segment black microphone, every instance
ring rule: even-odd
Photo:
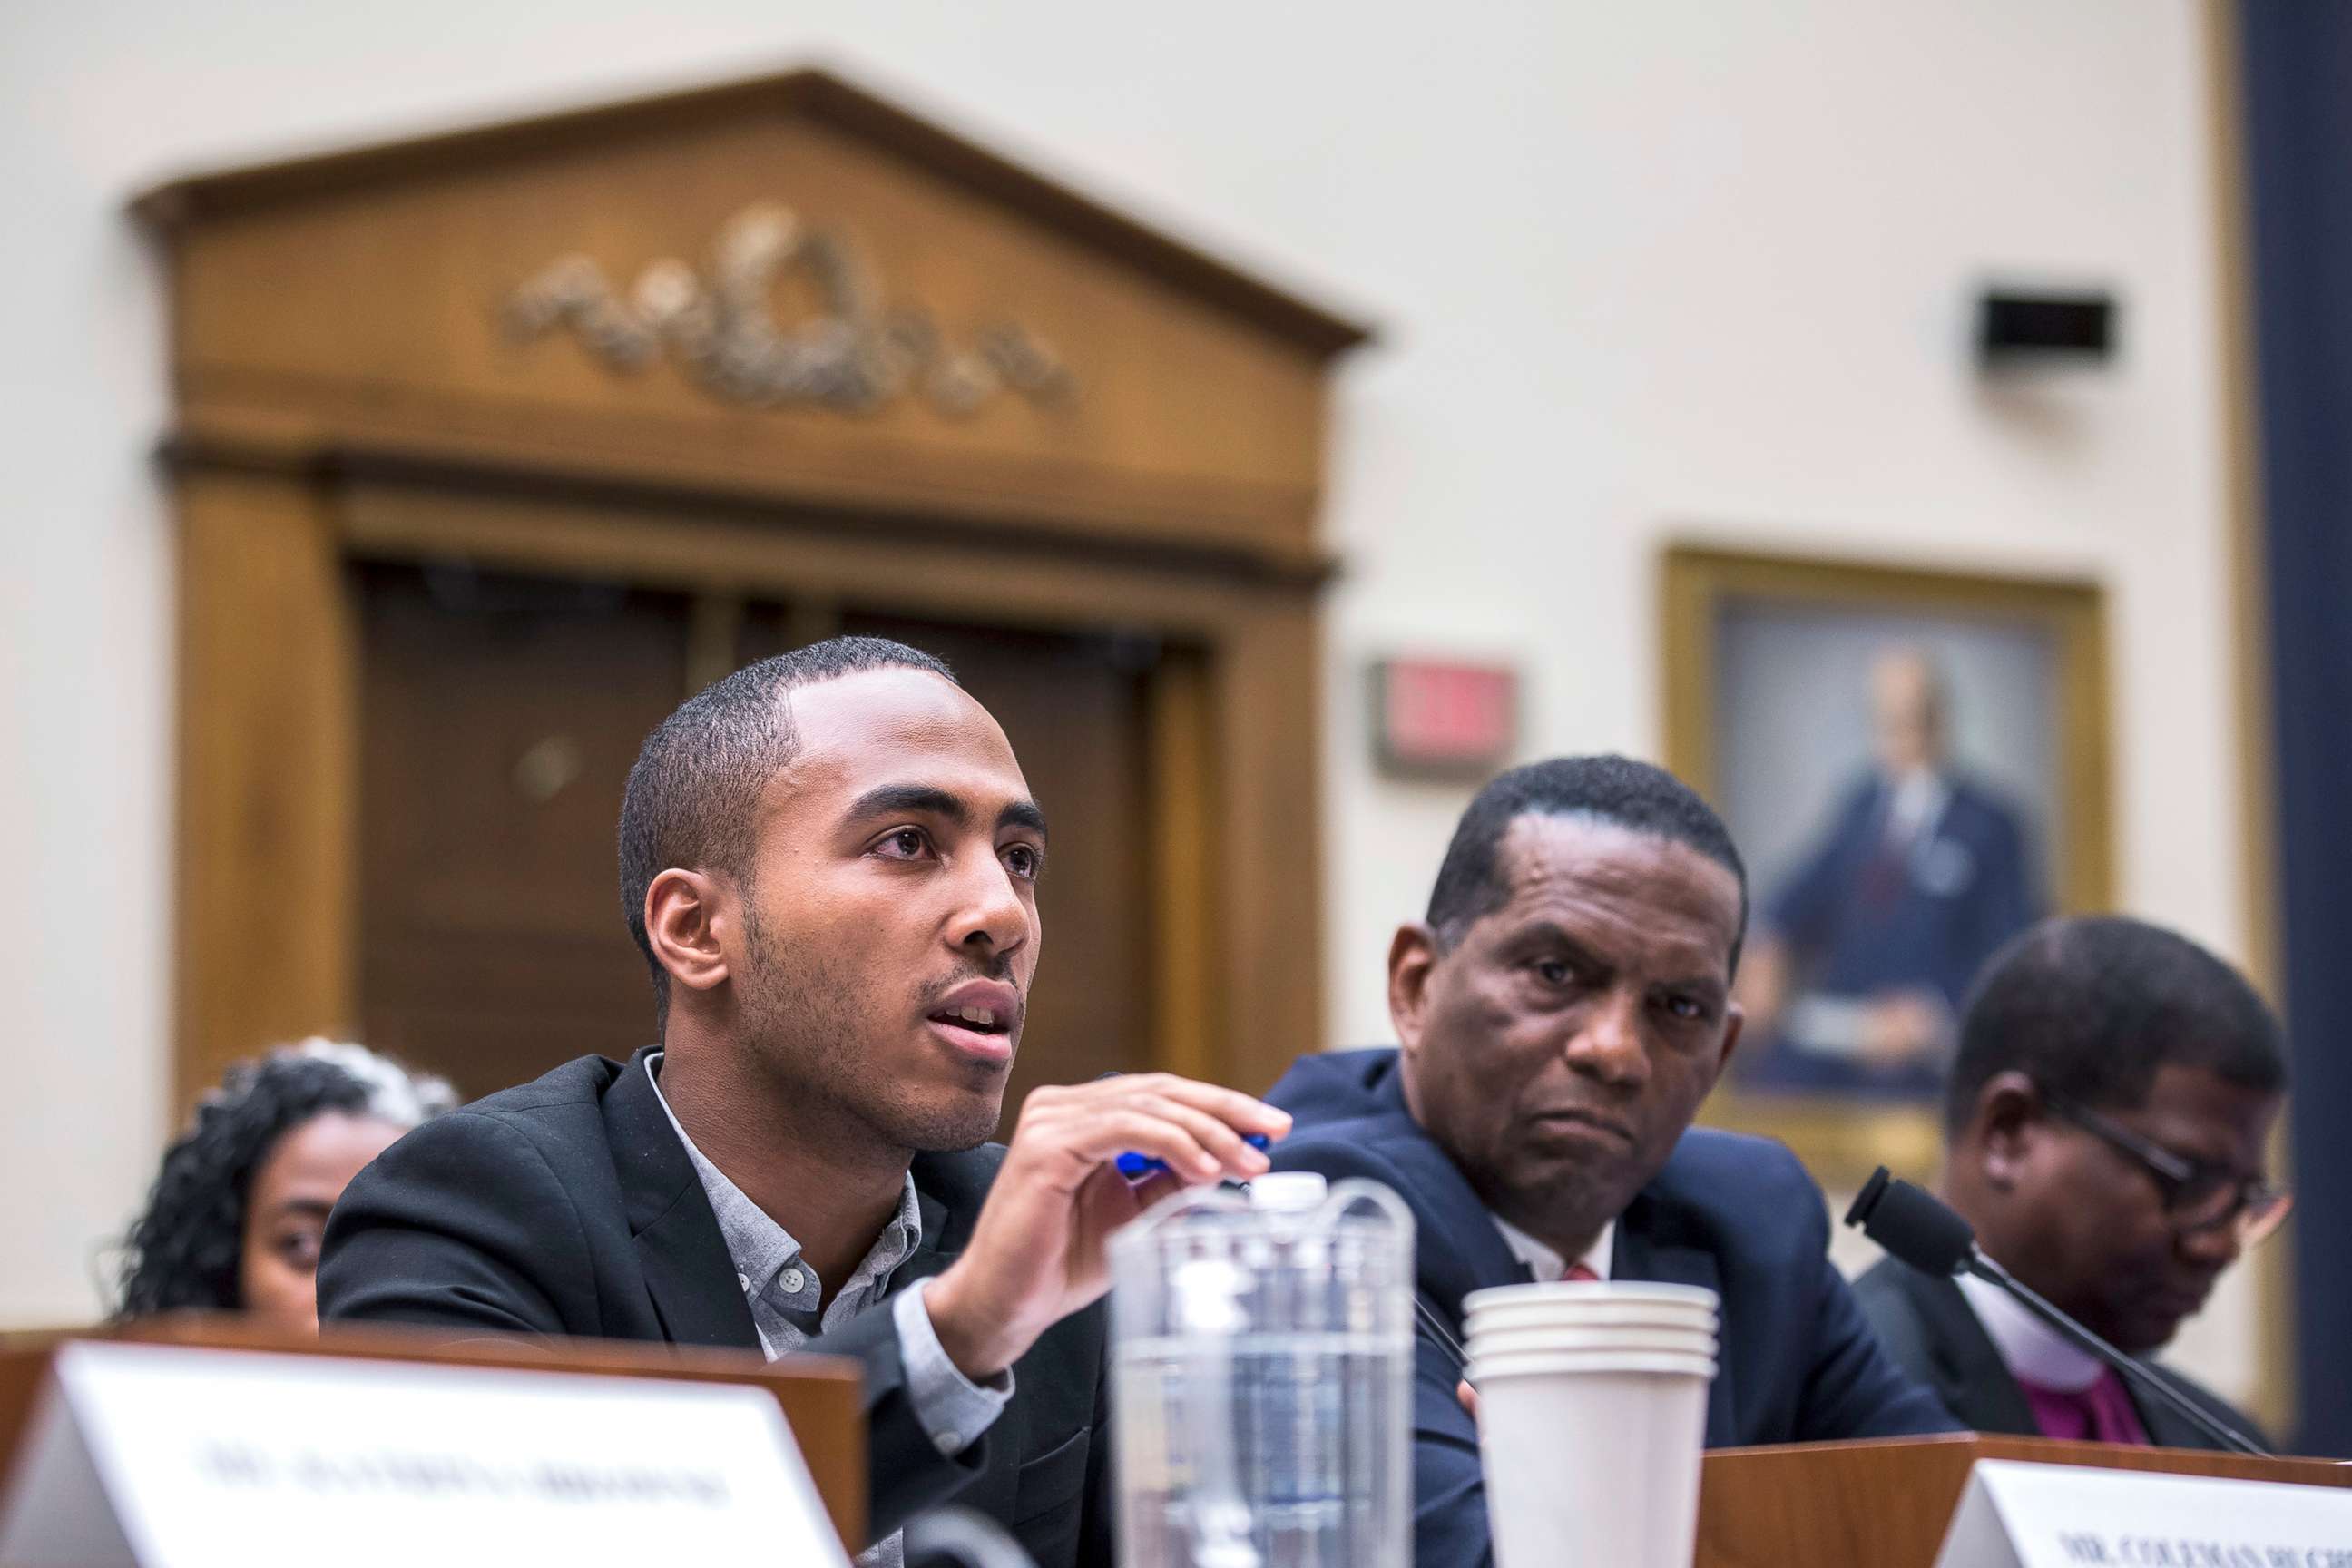
[[[1843,1223],[1859,1228],[1895,1258],[1934,1277],[1949,1278],[1965,1272],[1997,1286],[2059,1333],[2178,1413],[2227,1449],[2268,1458],[2268,1450],[2212,1415],[2144,1363],[2117,1348],[2021,1282],[1977,1247],[1973,1230],[1966,1219],[1928,1192],[1878,1167],[1851,1207]]]

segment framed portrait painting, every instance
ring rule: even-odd
[[[2006,940],[2044,914],[2108,908],[2112,888],[2103,597],[2091,583],[1977,575],[1858,562],[1750,554],[1689,545],[1666,552],[1663,575],[1666,763],[1721,810],[1748,865],[1752,915],[1737,990],[1749,1020],[1731,1068],[1708,1105],[1707,1121],[1782,1138],[1832,1187],[1858,1183],[1877,1163],[1925,1176],[1936,1161],[1939,1095],[1961,1000],[1982,963]]]

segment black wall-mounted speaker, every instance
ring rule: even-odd
[[[2093,365],[2106,363],[2114,353],[2117,308],[2112,297],[2103,293],[2031,293],[2012,289],[1987,289],[1979,299],[1978,344],[1980,359],[1989,365],[2035,363]]]

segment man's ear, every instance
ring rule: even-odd
[[[1400,926],[1392,938],[1388,963],[1388,992],[1390,1015],[1402,1052],[1409,1057],[1417,1051],[1422,1037],[1429,984],[1439,957],[1439,942],[1434,931],[1425,923],[1412,922]]]
[[[731,897],[716,878],[702,872],[673,868],[661,871],[647,887],[644,915],[646,931],[654,954],[674,984],[696,991],[709,992],[729,978],[730,967],[721,935],[735,921]]]
[[[1993,1075],[1979,1091],[1963,1139],[1974,1150],[1981,1178],[1991,1190],[2007,1192],[2022,1184],[2038,1139],[2047,1126],[2046,1105],[2037,1086],[2026,1073],[2011,1070]]]

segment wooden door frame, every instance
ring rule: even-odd
[[[174,464],[182,539],[175,1103],[184,1109],[235,1060],[278,1040],[351,1031],[359,1017],[358,754],[362,671],[354,565],[459,559],[483,567],[698,595],[830,602],[881,613],[1065,633],[1143,630],[1186,652],[1163,662],[1147,688],[1152,878],[1153,1060],[1168,1068],[1263,1090],[1296,1056],[1321,1045],[1318,590],[1326,572],[1223,552],[1099,546],[905,520],[745,504],[736,496],[543,483],[500,469],[419,472],[351,459],[273,464],[219,451],[181,450]]]

